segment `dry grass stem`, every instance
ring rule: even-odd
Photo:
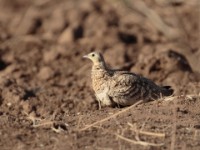
[[[24,112],[27,117],[27,119],[31,120],[32,121],[33,127],[38,127],[48,125],[53,125],[54,121],[43,119],[37,117],[36,118],[34,114],[29,114],[25,112]],[[54,113],[52,117],[53,117],[54,119],[55,115]]]
[[[65,131],[60,127],[58,127],[58,129],[53,126],[50,128],[57,133],[59,133],[63,131]],[[66,123],[65,126],[68,126]]]
[[[136,106],[142,103],[143,101],[141,100],[139,101],[133,105],[128,107],[124,109],[119,112],[116,113],[101,120],[95,122],[89,125],[85,125],[87,126],[83,128],[78,131],[83,131],[95,126],[111,119],[118,116],[119,115],[120,115],[128,111],[129,110],[130,110]],[[195,97],[199,97],[199,95],[183,95],[179,96],[172,96],[164,98],[165,101],[171,101],[181,97],[185,97],[186,98],[191,99]],[[159,135],[162,136],[164,135]]]
[[[79,131],[83,131],[95,126],[109,120],[118,116],[130,110],[143,102],[141,99],[140,101],[139,101],[133,105],[130,106],[124,109],[119,112],[116,113],[101,120],[95,122],[89,125],[88,125],[85,127],[79,130]]]
[[[146,131],[139,130],[132,124],[128,122],[128,124],[131,128],[131,130],[140,134],[148,135],[150,136],[163,137],[161,138],[165,137],[165,134],[163,133],[157,133]]]
[[[163,98],[164,101],[170,101],[174,100],[178,98],[182,98],[180,97],[185,98],[190,99],[190,100],[194,98],[199,98],[200,96],[200,95],[182,95],[178,96],[171,96]]]
[[[115,133],[114,134],[114,135],[121,139],[130,143],[144,146],[150,146],[159,147],[164,145],[164,143],[157,144],[153,143],[146,142],[142,141],[138,141],[127,138]]]
[[[177,124],[176,126],[177,116],[177,101],[174,101],[173,116],[173,123],[174,121],[172,128],[172,132],[171,143],[170,150],[175,150],[176,136]]]
[[[61,133],[59,132],[64,131],[61,127],[55,128],[54,123],[58,123],[55,121],[54,121],[56,113],[57,112],[54,112],[50,119],[42,119],[37,117],[36,118],[34,114],[29,114],[25,112],[24,112],[28,119],[32,121],[32,125],[35,129],[36,128],[43,126],[47,126],[57,133]],[[64,125],[67,127],[68,125],[65,123]]]
[[[53,125],[54,122],[52,121],[47,120],[45,121],[40,122],[37,124],[33,124],[33,127],[37,128],[37,127],[49,125]]]
[[[145,146],[150,146],[159,147],[164,145],[164,143],[160,143],[160,144],[153,143],[142,141],[139,139],[134,140],[132,139],[127,138],[117,133],[112,132],[106,129],[99,126],[93,126],[93,127],[102,129],[103,130],[108,133],[116,136],[117,138],[133,144]]]

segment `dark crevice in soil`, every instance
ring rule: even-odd
[[[137,43],[137,37],[135,35],[127,33],[121,32],[119,32],[118,35],[119,39],[126,44],[133,44]]]
[[[32,97],[36,97],[36,90],[25,90],[25,95],[23,97],[24,100],[28,100],[28,98]]]
[[[6,67],[10,65],[11,64],[0,59],[0,71],[4,70]]]

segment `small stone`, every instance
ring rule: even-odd
[[[52,49],[49,51],[45,52],[43,58],[46,63],[48,63],[54,60],[58,57],[59,54],[57,50],[56,49]]]
[[[10,103],[7,103],[8,108],[9,107],[13,104],[9,102]]]
[[[73,33],[73,29],[70,27],[69,27],[65,29],[62,33],[58,39],[58,43],[61,44],[63,44],[73,42],[74,38]]]
[[[44,67],[42,68],[41,68],[37,76],[38,76],[39,79],[43,80],[47,80],[51,78],[52,76],[53,78],[54,73],[52,69],[49,67]]]
[[[59,9],[54,10],[54,11],[49,19],[44,22],[44,29],[48,31],[46,32],[56,33],[60,33],[65,27],[67,23],[65,17],[65,12],[59,8]]]
[[[34,34],[41,25],[42,23],[39,12],[37,9],[30,9],[20,21],[19,25],[14,29],[16,30],[14,30],[16,35],[23,35],[30,34]]]

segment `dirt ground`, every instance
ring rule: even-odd
[[[200,13],[200,4],[198,0],[183,0],[179,1],[151,0],[138,1],[122,0],[111,1],[107,0],[31,0],[0,0],[0,150],[37,150],[41,149],[48,150],[86,149],[109,150],[115,149],[160,150],[200,150],[200,47],[199,35]],[[175,92],[173,97],[163,99],[125,108],[113,107],[104,107],[100,111],[91,86],[90,72],[92,63],[82,58],[82,56],[92,51],[98,51],[102,52],[107,63],[114,68],[123,69],[131,71],[149,78],[161,85],[171,85]]]

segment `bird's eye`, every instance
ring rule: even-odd
[[[96,54],[92,54],[92,57],[96,56],[94,55]]]

